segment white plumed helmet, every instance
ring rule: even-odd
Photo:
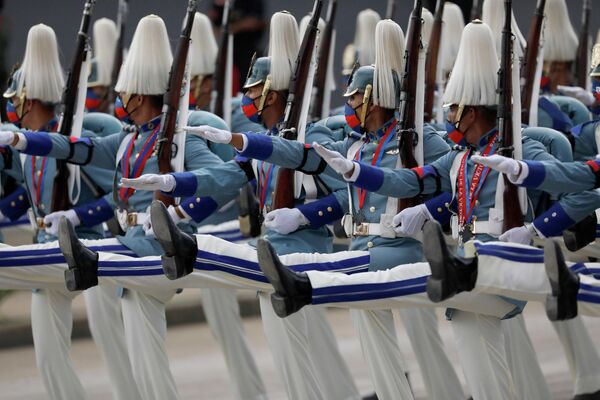
[[[197,12],[195,15],[191,36],[190,54],[191,76],[200,75],[210,75],[214,74],[216,66],[216,60],[218,52],[218,46],[212,28],[211,20],[205,15]]]
[[[496,50],[498,58],[501,58],[502,31],[504,26],[505,7],[504,0],[485,0],[482,9],[482,21],[490,27],[495,39]],[[515,35],[514,50],[517,57],[522,57],[526,46],[526,40],[519,28],[513,13],[511,15],[511,26],[512,34]]]
[[[144,95],[162,95],[167,91],[169,73],[172,62],[172,55],[166,28],[163,19],[155,15],[150,15],[141,19],[137,26],[127,57],[121,69],[115,90],[121,93]]]
[[[286,90],[288,89],[299,50],[299,38],[298,25],[294,16],[287,11],[274,13],[270,22],[269,56],[270,60],[270,77],[272,90]]]
[[[545,12],[544,49],[544,59],[547,61],[573,61],[576,57],[578,45],[578,38],[571,23],[565,0],[548,0],[546,6]]]
[[[375,68],[373,80],[373,100],[374,104],[387,109],[394,109],[397,105],[399,99],[400,79],[403,73],[403,61],[405,49],[405,41],[404,34],[400,26],[390,19],[386,19],[379,22],[376,27],[375,40]]]
[[[92,70],[88,82],[88,86],[109,86],[111,83],[111,79],[114,62],[117,41],[119,35],[115,22],[107,18],[101,18],[94,23],[93,28],[93,51],[94,57],[92,61]]]
[[[444,6],[443,20],[440,49],[440,55],[441,59],[439,64],[444,74],[446,74],[452,69],[458,53],[461,38],[464,27],[464,17],[462,11],[459,6],[451,2],[446,2]]]

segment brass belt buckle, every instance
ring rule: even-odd
[[[36,220],[36,224],[39,229],[45,229],[46,227],[45,222],[44,224],[44,219],[40,217],[37,217]]]
[[[137,224],[137,213],[133,212],[131,213],[127,213],[127,225],[131,227],[136,226]]]
[[[357,236],[368,236],[369,234],[369,228],[368,224],[364,223],[360,223],[362,224],[357,224],[355,225],[354,234]]]

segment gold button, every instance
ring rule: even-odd
[[[370,241],[367,243],[367,247],[370,248],[372,248],[374,244],[372,244],[374,243]]]
[[[93,214],[93,210],[91,209],[89,209],[88,212],[89,215],[92,215]]]
[[[373,206],[369,209],[371,213],[372,211],[372,213],[376,211],[376,208]]]
[[[16,205],[15,201],[11,201],[10,205],[11,203],[11,207],[15,207]]]
[[[332,207],[327,207],[327,211],[330,212],[334,211],[333,210]]]
[[[322,211],[318,211],[318,215],[321,216],[323,216],[323,212]]]
[[[554,211],[552,214],[552,217],[556,217],[557,215],[556,211],[555,213]]]
[[[447,208],[451,205],[447,202],[443,204],[445,205],[444,206]]]
[[[549,219],[548,218],[544,218],[544,223],[548,223],[549,221]]]
[[[443,210],[442,207],[438,207],[437,210],[439,213],[442,213]]]
[[[99,206],[97,206],[96,209],[97,211],[101,211],[101,207]]]
[[[192,202],[190,205],[189,203],[189,208],[192,209],[194,208],[194,204]]]
[[[197,197],[195,201],[197,202],[195,203],[200,203],[201,199],[200,197]]]
[[[23,195],[19,195],[18,198],[18,200],[23,201],[24,199]]]

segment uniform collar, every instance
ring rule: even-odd
[[[365,136],[365,140],[371,142],[377,143],[386,133],[389,127],[396,122],[395,116],[381,126],[376,132],[368,133]]]
[[[485,147],[496,134],[499,130],[495,127],[489,131],[481,137],[477,145],[470,145],[471,148],[478,149]]]
[[[41,130],[41,131],[50,132],[54,132],[57,130],[58,126],[58,121],[56,117],[53,117]]]
[[[138,127],[140,133],[143,134],[148,132],[152,132],[157,126],[159,126],[161,118],[160,114],[149,121],[143,124]]]

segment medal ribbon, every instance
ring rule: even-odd
[[[134,143],[138,135],[137,133],[132,137],[121,160],[122,177],[127,178],[138,178],[142,173],[148,160],[152,154],[158,135],[159,126],[157,126],[152,133],[146,140],[141,150],[137,155],[133,166],[133,170],[130,176],[130,165],[129,161],[134,147]],[[136,189],[122,187],[119,192],[120,197],[125,203],[132,196]]]
[[[470,155],[471,148],[465,154],[461,162],[458,177],[458,199],[459,221],[459,226],[463,227],[470,223],[475,208],[475,204],[478,198],[484,183],[491,169],[480,164],[476,164],[470,186],[468,180],[467,161]],[[482,153],[482,156],[487,156],[495,153],[495,144],[498,132],[492,138]],[[465,190],[469,185],[469,191]]]
[[[397,123],[397,121],[395,121],[388,127],[386,132],[380,141],[373,156],[371,163],[372,166],[378,166],[383,158],[384,150],[386,146],[393,136],[392,134]],[[367,190],[359,188],[357,188],[359,199],[359,209],[362,209],[366,198]],[[362,157],[362,152],[364,147],[367,142],[364,142],[361,146],[355,157],[355,161],[361,161]]]

